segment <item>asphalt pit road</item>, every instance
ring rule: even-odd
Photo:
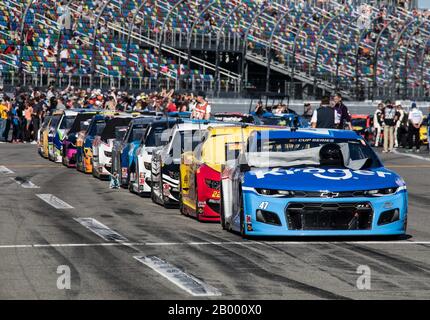
[[[13,174],[14,172],[6,167],[4,166],[0,166],[0,174]]]
[[[138,215],[143,215],[142,213],[138,213],[128,209],[118,209],[113,211],[115,212],[115,213],[119,215],[129,215],[133,216]]]
[[[134,258],[143,264],[154,270],[162,276],[193,296],[222,296],[221,292],[217,289],[190,275],[181,270],[177,267],[162,259],[156,256],[135,256]]]
[[[128,239],[95,219],[91,218],[75,218],[74,220],[76,221],[106,241],[127,242],[128,242]]]
[[[53,207],[57,209],[73,209],[73,207],[55,196],[51,194],[36,194],[37,197],[49,204]]]
[[[25,179],[27,178],[20,177],[16,177],[14,178],[10,178],[13,180],[19,185],[24,188],[31,189],[38,188],[40,187],[36,185],[29,180]]]

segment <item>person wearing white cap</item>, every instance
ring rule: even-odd
[[[423,120],[423,115],[421,111],[417,107],[416,103],[415,102],[411,104],[411,109],[408,116],[409,125],[408,136],[409,144],[409,148],[408,152],[412,152],[414,143],[415,141],[416,152],[420,152],[420,128],[422,124]]]

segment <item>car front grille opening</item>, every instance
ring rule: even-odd
[[[378,225],[383,225],[394,222],[399,220],[400,216],[399,210],[397,209],[391,209],[393,210],[389,210],[382,213],[381,214],[378,220]]]
[[[257,221],[273,225],[280,226],[281,226],[281,222],[277,214],[276,213],[264,210],[257,210],[256,213],[256,219]]]
[[[371,229],[373,214],[373,210],[369,202],[339,203],[316,202],[314,203],[290,203],[287,207],[285,212],[289,230],[367,230]]]
[[[215,212],[219,214],[220,212],[220,202],[219,200],[215,200],[211,199],[206,202],[209,208]]]

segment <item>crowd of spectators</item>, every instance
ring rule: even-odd
[[[196,111],[194,117],[198,119],[200,111],[204,110],[202,118],[207,118],[207,114],[211,113],[210,107],[203,93],[177,93],[173,90],[165,90],[135,94],[113,88],[104,92],[100,89],[81,89],[70,86],[63,90],[56,90],[53,86],[49,86],[45,91],[37,88],[17,89],[13,96],[3,92],[3,88],[0,88],[0,141],[16,143],[37,143],[37,133],[46,115],[54,110],[75,109],[97,109],[121,112],[141,111],[166,112],[181,112]]]

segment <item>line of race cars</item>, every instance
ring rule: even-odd
[[[243,237],[256,236],[277,236],[402,235],[406,233],[408,204],[407,189],[404,180],[393,171],[386,169],[367,141],[353,130],[310,129],[306,120],[294,114],[276,115],[269,113],[263,115],[231,113],[218,113],[210,120],[191,120],[189,113],[158,114],[149,112],[131,113],[84,109],[71,109],[54,112],[46,118],[39,132],[39,152],[42,156],[102,179],[110,179],[117,175],[121,186],[143,197],[151,197],[152,201],[168,208],[178,207],[181,213],[199,220],[220,222],[223,228],[240,233]]]

